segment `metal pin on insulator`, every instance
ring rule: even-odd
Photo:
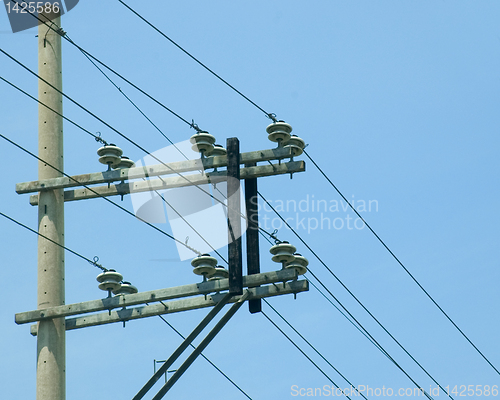
[[[279,263],[283,263],[292,262],[295,258],[294,254],[296,250],[295,246],[292,245],[285,241],[282,242],[275,245],[270,248],[270,253],[273,254],[272,261]]]
[[[306,273],[307,271],[307,267],[309,263],[307,259],[300,254],[295,252],[294,256],[294,260],[285,264],[285,268],[295,268],[295,271],[296,269],[298,275],[302,275]]]
[[[283,121],[279,121],[271,124],[267,126],[266,130],[268,134],[268,139],[273,142],[277,142],[279,147],[289,140],[291,135],[292,129],[291,125],[288,124]]]
[[[102,147],[97,150],[97,154],[99,155],[99,162],[103,164],[108,165],[108,171],[113,167],[117,166],[121,161],[121,157],[123,153],[122,149],[113,144],[109,144]]]
[[[213,136],[207,132],[199,132],[190,137],[190,142],[193,144],[192,147],[193,150],[201,153],[202,157],[210,155],[214,149],[214,145],[216,140],[214,136]]]

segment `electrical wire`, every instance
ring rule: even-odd
[[[277,122],[275,114],[269,113],[242,93],[216,73],[196,58],[164,33],[129,6],[121,0],[118,0],[121,4],[129,10],[152,28],[162,36],[169,41],[201,66],[217,78],[234,91],[257,108],[265,114],[267,118]]]
[[[330,273],[341,285],[371,317],[395,342],[426,374],[430,379],[444,391],[444,389],[427,371],[396,339],[385,327],[350,290],[324,262],[317,254],[288,223],[265,198],[258,190],[258,194],[275,213],[294,234],[307,248]],[[313,276],[334,299],[348,314],[372,339],[382,350],[383,348],[372,336],[347,309],[319,279],[308,267],[308,272]],[[414,383],[417,388],[421,388],[402,367],[390,356],[388,352],[384,350],[384,352],[391,361]],[[424,394],[430,399],[431,398],[424,390]],[[448,397],[452,398],[448,393]]]
[[[0,134],[0,137],[16,147],[40,161],[66,177],[86,188],[86,189],[110,203],[133,217],[138,219],[154,229],[159,232],[163,234],[169,238],[182,245],[196,254],[201,255],[201,252],[200,252],[171,235],[136,215],[125,208],[103,196],[88,186],[80,183],[75,179],[69,175],[60,170],[46,161],[43,160],[25,148],[8,138],[2,134]]]
[[[105,272],[109,270],[96,263],[96,259],[92,260],[78,253],[38,232],[24,224],[5,214],[0,211],[0,215],[22,227],[53,243],[62,248],[86,261],[100,269]],[[251,399],[246,392],[245,392],[233,381],[220,369],[201,352],[201,356],[205,359],[230,382],[239,390],[249,399]],[[158,315],[162,320],[184,339],[186,338],[172,325],[162,316]],[[195,348],[192,344],[190,345]]]
[[[47,240],[63,249],[84,260],[105,272],[109,271],[101,265],[97,263],[98,259],[96,257],[92,260],[61,244],[40,233],[26,225],[11,217],[1,212],[0,211],[0,215],[7,219],[37,235]]]
[[[285,318],[263,297],[263,300],[281,319],[300,337],[333,369],[352,387],[358,391],[355,385],[352,384],[341,372],[324,357],[322,353],[318,351],[314,345],[313,345]],[[364,399],[369,400],[361,392],[360,394]]]
[[[321,174],[362,221],[384,247],[415,283],[431,301],[462,335],[469,343],[495,371],[500,376],[500,372],[459,327],[422,285],[406,267],[388,246],[365,220],[350,202],[345,197],[337,187],[326,174],[304,149],[304,153],[318,170]]]
[[[500,372],[484,354],[479,349],[472,341],[459,327],[454,321],[411,273],[385,243],[347,200],[334,184],[304,149],[306,155],[338,193],[364,223],[391,255],[418,286],[441,312],[473,347],[492,368],[500,375]],[[191,58],[248,101],[274,121],[276,123],[276,118],[272,118],[272,114],[268,113],[262,108],[238,90],[183,48],[150,22],[121,0],[117,0],[119,2],[156,31]]]
[[[86,53],[81,51],[81,52],[101,73],[117,90],[121,93],[148,122],[177,150],[187,159],[189,159],[166,134],[146,115],[129,96],[127,96],[121,88],[98,66]],[[71,38],[66,34],[66,37],[72,42]]]
[[[307,277],[304,278],[325,298],[326,302],[327,301],[338,311],[351,323],[354,327],[370,341],[377,349],[381,351],[384,356],[387,356],[383,349],[380,348],[359,326],[353,321],[334,303],[326,296],[326,294],[321,291],[318,286]]]
[[[211,361],[202,353],[199,354],[208,362],[219,372],[232,384],[243,394],[249,399],[252,400],[250,396],[233,381],[221,370]],[[184,340],[185,340],[185,336],[181,333],[162,316],[158,315],[169,327],[173,330]],[[192,344],[189,345],[194,349],[197,348]]]
[[[293,344],[295,348],[301,352],[323,375],[338,389],[342,390],[319,366],[297,345],[273,320],[263,311],[261,311],[261,313],[271,324],[275,326],[275,328],[279,331]],[[350,400],[350,397],[349,397],[342,391],[343,395]]]
[[[27,13],[54,32],[59,35],[78,49],[83,53],[123,80],[127,83],[146,96],[176,117],[199,132],[202,130],[193,122],[190,122],[179,115],[172,110],[137,86],[113,69],[95,57],[77,44],[69,38],[64,30],[52,21],[49,21],[50,25],[45,21],[41,19],[35,14],[27,10]],[[8,0],[19,5],[20,3],[15,0]],[[57,29],[52,26],[53,24]]]
[[[97,141],[104,143],[102,144],[106,144],[108,143],[101,138],[90,131],[84,128],[70,119],[66,117],[54,109],[40,101],[36,98],[28,93],[9,81],[4,78],[0,76],[0,80],[1,80],[13,87],[30,98],[53,112],[65,120],[69,122],[75,126],[93,137]]]
[[[76,101],[55,87],[37,74],[12,56],[0,48],[0,51],[23,68],[55,90],[80,108],[112,130],[133,145],[156,160],[171,171],[179,176],[187,182],[196,187],[215,201],[221,204],[228,209],[228,205],[202,188],[197,184],[193,184],[187,176],[176,171],[153,154],[137,143],[116,129]],[[100,140],[100,137],[90,133],[96,140]],[[245,219],[247,218],[240,212],[240,215]],[[25,93],[14,85],[10,84],[17,89]],[[258,228],[269,234],[263,228]],[[44,104],[39,101],[35,99],[39,104]],[[89,133],[86,129],[85,132]],[[11,84],[4,79],[3,80]],[[33,99],[35,98],[29,96]]]
[[[0,79],[16,89],[41,105],[52,111],[58,115],[93,137],[96,141],[100,141],[107,145],[107,142],[98,136],[73,121],[37,99],[28,93],[1,76]],[[191,229],[206,242],[211,249],[227,264],[227,260],[203,237],[199,233],[196,229],[189,224],[185,219],[174,207],[169,204],[163,196],[161,196],[159,192],[155,190],[156,194],[175,212],[176,212]],[[229,207],[222,201],[217,198],[197,185],[194,185],[212,198],[220,203],[227,208]],[[128,139],[130,141],[137,147],[146,152],[148,152],[140,146]],[[157,160],[172,170],[168,165],[164,163],[159,159],[153,156]],[[269,235],[273,235],[260,227],[259,229]],[[189,179],[186,178],[181,174],[177,172],[177,174],[185,179],[189,182]],[[226,197],[222,192],[218,189],[217,189],[224,199]],[[28,69],[18,61],[14,59],[15,61],[26,69]],[[240,213],[241,216],[246,219],[246,216]],[[122,137],[126,136],[117,131]],[[87,111],[82,105],[81,108]],[[11,55],[6,54],[11,58]],[[29,71],[33,73],[30,69]],[[58,91],[62,94],[64,93]],[[0,51],[4,51],[0,49]],[[185,156],[185,155],[181,152]]]

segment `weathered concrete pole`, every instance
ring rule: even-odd
[[[64,318],[39,322],[37,341],[37,371],[36,400],[65,400],[65,333]],[[65,304],[64,266],[64,249],[39,236],[38,243],[38,308],[45,308]],[[63,121],[61,117],[39,104],[39,158],[63,171]],[[44,24],[40,24],[38,31],[38,74],[62,92],[61,36]],[[63,189],[40,192],[38,212],[39,232],[64,246],[64,208]],[[40,80],[38,97],[40,101],[62,114],[62,95]],[[63,175],[46,164],[39,162],[39,180],[61,176]],[[60,24],[60,17],[53,19],[55,25],[47,23],[56,29]]]

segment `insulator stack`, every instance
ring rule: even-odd
[[[229,271],[224,268],[225,267],[220,266],[216,266],[215,269],[215,270],[210,276],[209,281],[224,279],[229,277]]]
[[[190,138],[190,142],[193,144],[192,147],[193,150],[201,153],[202,157],[207,156],[211,154],[214,148],[215,141],[216,141],[215,137],[211,135],[207,132],[200,132],[195,134]]]
[[[190,262],[193,267],[193,272],[197,275],[201,275],[205,278],[209,277],[215,272],[217,263],[217,259],[207,254],[202,255],[195,258]]]
[[[104,272],[98,275],[96,279],[99,283],[98,287],[102,290],[111,293],[112,291],[119,290],[121,286],[121,282],[123,278],[121,274],[112,269]]]
[[[291,136],[292,129],[291,125],[288,124],[283,121],[279,121],[271,124],[267,126],[266,130],[268,134],[268,139],[273,142],[277,142],[279,146],[283,146],[283,144],[289,140]]]
[[[303,139],[302,139],[296,135],[291,135],[289,140],[284,143],[284,147],[286,148],[290,148],[292,152],[292,157],[298,156],[302,154],[305,147],[305,143]]]
[[[97,154],[99,155],[99,162],[103,164],[108,165],[108,170],[115,167],[121,163],[121,157],[123,153],[122,149],[113,144],[108,144],[110,145],[105,145],[97,150]]]
[[[120,288],[116,290],[113,290],[113,294],[116,295],[122,295],[133,294],[138,293],[138,289],[133,285],[129,282],[122,282]]]
[[[123,156],[122,156],[118,165],[112,166],[113,169],[120,169],[131,168],[135,167],[135,163],[127,157]]]
[[[217,144],[215,144],[211,153],[210,152],[210,157],[220,156],[224,156],[227,154],[227,150],[221,145]]]
[[[294,256],[294,260],[285,264],[285,268],[294,268],[297,272],[298,275],[302,275],[306,273],[307,271],[307,267],[309,263],[307,259],[300,254],[295,252]]]
[[[277,244],[270,248],[270,253],[274,255],[272,257],[272,261],[279,263],[285,263],[293,261],[295,257],[294,254],[296,250],[295,246],[292,245],[285,241]]]

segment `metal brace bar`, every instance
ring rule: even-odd
[[[249,295],[248,289],[244,294],[228,311],[203,340],[199,345],[180,367],[177,370],[174,374],[153,398],[152,400],[161,400],[164,396],[176,382],[208,345],[226,324],[233,315],[237,312]]]
[[[133,400],[141,400],[160,378],[186,349],[201,332],[213,319],[227,303],[232,296],[228,293],[207,315],[200,323],[163,364],[143,387],[134,397]]]

